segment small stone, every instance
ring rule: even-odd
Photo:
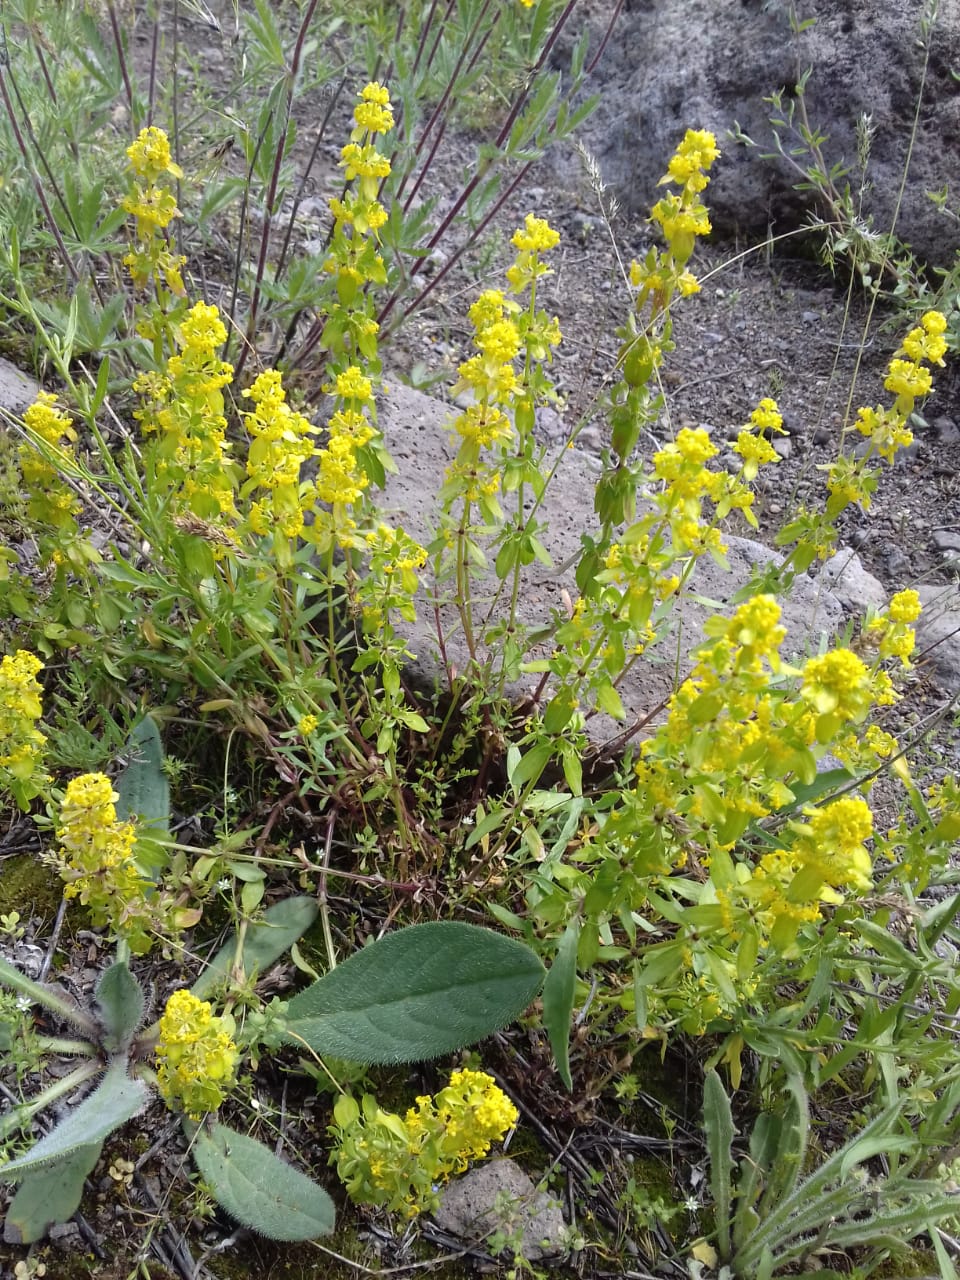
[[[960,428],[952,418],[941,416],[934,420],[933,425],[937,435],[937,441],[940,445],[948,447],[960,445]]]
[[[801,321],[805,324],[811,325],[820,323],[822,318],[819,312],[810,310],[804,310],[801,314]]]
[[[794,436],[803,434],[806,429],[806,424],[803,418],[796,412],[790,410],[782,412],[782,424],[783,428],[789,435]]]
[[[785,436],[777,436],[773,441],[772,447],[781,459],[787,460],[791,455],[792,451],[792,443],[789,437]]]
[[[80,1230],[75,1222],[71,1222],[53,1224],[49,1229],[48,1236],[49,1241],[60,1248],[68,1249],[76,1247],[80,1237]]]
[[[817,445],[825,445],[830,443],[834,438],[835,434],[833,430],[825,424],[820,424],[815,427],[813,434],[813,442]]]
[[[566,437],[566,427],[559,413],[549,404],[536,408],[535,419],[537,429],[550,443],[557,443]]]
[[[533,1260],[566,1252],[566,1228],[559,1203],[545,1193],[538,1191],[530,1178],[512,1159],[489,1160],[450,1184],[443,1193],[440,1205],[434,1216],[438,1227],[465,1240],[485,1240],[494,1233],[507,1237],[509,1242],[505,1251]]]
[[[37,382],[23,373],[14,365],[5,359],[0,359],[0,408],[16,415],[20,415],[36,400],[39,389]]]
[[[943,553],[960,554],[960,530],[944,530],[934,530],[931,540],[935,549]]]
[[[598,452],[602,446],[601,434],[599,428],[593,425],[588,425],[582,429],[577,437],[576,442],[580,448],[592,452]]]
[[[910,571],[910,560],[900,547],[891,545],[885,554],[885,563],[888,574],[894,582],[901,581]]]

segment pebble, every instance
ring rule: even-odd
[[[789,435],[794,436],[803,434],[806,429],[806,423],[800,415],[794,411],[783,411],[782,416],[783,421],[782,424],[783,428]]]
[[[902,580],[903,576],[909,572],[910,566],[909,558],[900,547],[890,546],[885,555],[885,563],[888,574],[895,582]]]
[[[815,427],[813,434],[813,442],[817,445],[824,445],[828,444],[834,439],[835,433],[833,429],[825,424],[820,424]]]
[[[819,312],[810,310],[805,310],[801,312],[801,319],[802,323],[810,325],[819,324],[822,318]]]
[[[932,542],[935,549],[943,553],[960,554],[960,530],[938,530],[932,533]]]
[[[937,440],[940,445],[947,447],[960,445],[960,428],[951,417],[941,416],[934,420],[933,425],[937,435]]]
[[[780,458],[784,460],[788,459],[791,455],[793,450],[792,442],[788,436],[777,436],[773,441],[773,448]]]

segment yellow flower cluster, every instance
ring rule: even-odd
[[[678,183],[682,189],[659,200],[652,209],[651,220],[661,226],[667,244],[663,250],[652,244],[643,261],[631,261],[628,282],[637,293],[626,323],[616,331],[621,341],[617,363],[623,379],[612,388],[609,415],[611,427],[612,465],[606,467],[597,488],[596,505],[607,540],[616,526],[634,518],[637,471],[629,464],[644,426],[652,424],[659,416],[663,403],[653,382],[665,354],[673,350],[670,308],[674,296],[688,296],[699,291],[699,283],[686,266],[698,236],[709,233],[710,223],[699,195],[709,183],[706,173],[719,154],[713,135],[705,131],[688,130],[660,183]],[[726,483],[718,478],[710,483],[720,487]],[[729,505],[740,505],[739,498]]]
[[[334,216],[334,229],[330,252],[324,264],[324,271],[336,277],[340,304],[349,309],[355,300],[358,291],[366,282],[383,283],[386,277],[383,261],[375,248],[377,233],[387,220],[387,212],[378,199],[380,184],[391,172],[390,160],[377,149],[376,136],[393,130],[394,120],[387,87],[371,81],[360,92],[354,111],[354,126],[350,142],[342,148],[340,164],[348,182],[355,184],[342,199],[330,198],[329,206]]]
[[[134,954],[145,954],[152,944],[154,934],[161,930],[167,904],[138,866],[134,858],[137,828],[131,823],[118,821],[115,806],[117,796],[109,779],[101,773],[83,774],[69,782],[61,805],[56,836],[60,848],[52,859],[65,883],[64,897],[77,899],[89,909],[95,926],[108,926],[115,935],[126,940]]]
[[[562,339],[558,319],[536,308],[537,281],[551,272],[541,255],[559,244],[559,233],[545,221],[529,212],[511,240],[518,253],[505,274],[513,294],[531,290],[526,309],[499,289],[484,290],[470,308],[476,354],[458,366],[458,380],[450,394],[468,394],[471,403],[452,421],[451,430],[461,439],[457,455],[440,495],[447,510],[456,498],[478,506],[485,522],[497,524],[503,514],[496,497],[503,472],[503,455],[517,432],[525,442],[532,430],[535,403],[552,398],[552,387],[541,367]],[[481,459],[481,450],[497,447],[502,455],[494,460]],[[524,361],[522,372],[514,366],[519,357]]]
[[[382,630],[389,625],[390,612],[395,610],[408,621],[414,621],[416,616],[413,601],[418,585],[417,570],[426,563],[427,550],[409,536],[401,527],[394,528],[382,522],[365,536],[365,549],[369,557],[369,573],[360,585],[359,594],[366,628]]]
[[[514,233],[511,242],[518,251],[514,263],[507,269],[506,276],[513,293],[522,293],[539,279],[553,272],[542,260],[540,255],[556,247],[560,239],[559,232],[549,226],[547,221],[528,213],[525,217],[525,225]]]
[[[703,524],[701,517],[703,497],[720,499],[728,490],[724,473],[711,472],[704,464],[719,453],[705,428],[681,428],[674,441],[652,455],[653,477],[663,485],[654,496],[654,501],[662,514],[669,522],[675,556],[698,555],[709,552],[720,556],[726,549],[717,527]],[[745,496],[752,502],[752,496],[747,490]]]
[[[54,465],[32,441],[20,445],[18,455],[21,473],[28,496],[28,515],[61,531],[76,529],[75,519],[81,504],[73,492],[63,481],[60,466]],[[56,395],[40,390],[34,404],[27,408],[23,416],[24,425],[60,462],[69,465],[73,459],[72,445],[77,441],[76,432],[69,417],[58,409]]]
[[[903,668],[911,668],[910,658],[915,648],[916,636],[912,624],[920,617],[921,605],[918,593],[909,588],[894,595],[886,609],[868,622],[864,630],[864,643],[877,652],[880,659],[898,658]]]
[[[34,654],[26,650],[18,650],[12,655],[5,655],[0,663],[0,784],[14,795],[21,807],[26,808],[29,800],[36,796],[47,779],[42,763],[46,737],[36,726],[42,715],[42,689],[36,677],[44,665]]]
[[[164,374],[146,373],[137,378],[133,387],[144,398],[144,407],[134,413],[145,433],[156,432],[158,437],[154,459],[157,478],[175,491],[174,511],[189,511],[202,519],[215,522],[236,516],[234,496],[235,470],[229,461],[222,389],[231,382],[234,369],[217,355],[227,336],[217,308],[199,301],[187,311],[176,331],[177,352],[167,359]]]
[[[488,1155],[492,1143],[501,1140],[508,1130],[515,1126],[519,1117],[517,1109],[487,1073],[470,1070],[462,1070],[452,1073],[449,1084],[434,1097],[421,1096],[416,1099],[416,1106],[407,1111],[405,1121],[412,1140],[429,1144],[439,1133],[442,1164],[445,1173],[465,1171],[470,1161]]]
[[[335,542],[351,547],[354,542],[352,531],[355,525],[347,510],[359,502],[370,481],[363,452],[378,435],[370,419],[375,412],[372,380],[356,365],[350,365],[323,389],[337,398],[338,406],[328,421],[326,445],[316,452],[318,471],[314,487],[315,496],[329,508],[318,512],[310,536],[322,550]]]
[[[361,1108],[351,1097],[341,1097],[334,1110],[335,1125],[329,1129],[338,1146],[331,1158],[351,1198],[360,1203],[379,1205],[412,1218],[437,1206],[440,1187],[452,1174],[465,1170],[471,1160],[482,1158],[518,1121],[517,1109],[486,1073],[463,1069],[452,1074],[449,1084],[434,1097],[421,1096],[403,1118],[380,1108],[373,1097],[364,1096]]]
[[[680,187],[679,193],[670,193],[655,204],[651,213],[651,221],[661,226],[668,248],[666,255],[658,255],[648,264],[649,269],[640,268],[632,275],[635,285],[641,288],[641,306],[644,293],[657,293],[662,304],[676,288],[683,294],[695,292],[699,287],[694,277],[684,277],[684,268],[692,254],[697,238],[710,234],[711,226],[707,210],[699,199],[709,182],[707,173],[720,154],[714,135],[708,131],[689,129],[668,165],[668,171],[660,180],[660,185],[674,184]]]
[[[159,1023],[159,1040],[155,1051],[158,1060],[157,1077],[160,1093],[169,1106],[182,1110],[192,1119],[199,1120],[205,1113],[217,1110],[235,1083],[239,1052],[231,1037],[226,1020],[212,1015],[210,1004],[199,999],[186,990],[179,990],[170,995]]]
[[[123,260],[137,287],[145,287],[152,277],[159,286],[162,281],[171,293],[182,297],[185,292],[181,272],[185,258],[170,251],[166,234],[171,221],[180,215],[175,194],[166,178],[183,179],[183,170],[172,161],[168,138],[162,129],[151,126],[142,130],[126,152],[133,181],[131,192],[121,200],[121,208],[136,219],[136,246]]]
[[[312,483],[300,484],[300,467],[316,453],[311,436],[317,431],[306,418],[289,407],[279,371],[272,370],[263,371],[242,395],[254,402],[254,411],[242,414],[251,439],[247,455],[246,469],[249,479],[240,492],[244,496],[258,489],[266,490],[266,496],[250,504],[249,524],[256,535],[265,535],[277,528],[285,538],[294,538],[300,534],[304,525],[304,511],[312,507],[317,495]]]
[[[807,569],[815,558],[826,559],[831,553],[837,539],[836,520],[851,503],[867,511],[881,474],[868,463],[876,456],[891,464],[899,450],[908,446],[914,439],[908,423],[917,401],[932,390],[932,374],[923,361],[942,365],[946,347],[946,319],[939,311],[928,311],[922,317],[921,324],[910,331],[889,366],[884,386],[896,398],[891,406],[860,407],[854,426],[870,443],[860,458],[842,454],[835,462],[818,468],[826,473],[828,499],[823,513],[811,512],[802,506],[793,520],[776,539],[780,545],[796,544],[791,554],[792,563],[799,570]]]
[[[760,433],[768,430],[783,435],[782,418],[775,400],[764,397],[751,415],[750,423],[738,433],[737,439],[731,448],[743,459],[742,478],[748,482],[755,479],[761,465],[778,463],[781,459],[767,438]]]

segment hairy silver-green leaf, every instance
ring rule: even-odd
[[[436,922],[405,928],[362,950],[289,1001],[287,1021],[291,1039],[302,1039],[318,1052],[357,1062],[380,1063],[425,1060],[467,1046],[505,1026],[522,1013],[542,987],[544,970],[535,953],[524,944],[479,927],[455,922]]]
[[[104,1029],[103,1046],[109,1054],[123,1052],[128,1048],[139,1025],[143,1013],[144,995],[140,985],[130,972],[126,961],[118,961],[103,973],[97,988],[96,998]]]
[[[81,1147],[102,1141],[114,1130],[143,1110],[151,1098],[150,1091],[142,1081],[128,1077],[125,1062],[117,1061],[109,1067],[97,1089],[89,1096],[25,1154],[0,1166],[0,1178],[15,1180],[71,1155]]]
[[[8,1208],[4,1223],[4,1236],[8,1243],[29,1244],[41,1239],[52,1225],[66,1222],[73,1216],[80,1204],[85,1179],[97,1163],[102,1147],[101,1141],[78,1147],[70,1156],[24,1177]]]
[[[269,1238],[282,1241],[308,1240],[332,1232],[335,1219],[334,1205],[325,1191],[307,1175],[282,1160],[263,1144],[248,1136],[234,1131],[218,1122],[208,1129],[202,1127],[197,1131],[192,1147],[193,1160],[218,1203],[241,1224]]]
[[[731,1173],[734,1161],[732,1148],[735,1131],[729,1098],[718,1074],[712,1070],[705,1075],[703,1098],[703,1111],[709,1163],[709,1183],[715,1206],[715,1219],[720,1260],[724,1262],[729,1261],[731,1249],[731,1220],[732,1198]]]
[[[283,900],[267,909],[260,920],[247,926],[241,961],[245,974],[262,973],[292,946],[313,922],[319,910],[314,899],[302,895]],[[191,988],[192,993],[203,1000],[229,974],[237,955],[237,946],[235,938],[219,951]]]
[[[119,798],[117,811],[124,820],[139,817],[155,836],[168,833],[170,814],[170,798],[169,783],[163,768],[163,747],[157,724],[151,716],[146,715],[136,724],[130,734],[126,746],[128,762],[118,777],[116,787]]]
[[[570,922],[560,940],[555,958],[546,978],[543,989],[543,1019],[553,1052],[558,1072],[568,1090],[573,1090],[569,1061],[569,1042],[577,969],[577,954],[580,932],[580,923],[577,918]]]

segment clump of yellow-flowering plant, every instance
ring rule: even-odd
[[[239,1052],[231,1037],[229,1023],[224,1018],[213,1015],[210,1003],[199,999],[187,990],[178,990],[169,997],[159,1023],[155,1053],[157,1060],[157,1083],[162,1097],[168,1105],[197,1120],[207,1113],[216,1111],[235,1083]]]
[[[335,1124],[329,1129],[337,1145],[330,1158],[353,1201],[401,1212],[411,1218],[437,1207],[442,1186],[452,1175],[466,1170],[470,1162],[482,1158],[518,1121],[518,1110],[487,1073],[465,1069],[453,1072],[448,1085],[434,1096],[420,1096],[404,1116],[383,1110],[369,1094],[359,1104],[350,1095],[341,1096],[334,1108]]]
[[[43,764],[43,754],[46,737],[37,726],[42,714],[42,689],[37,677],[44,665],[37,656],[26,650],[19,650],[11,655],[5,655],[0,662],[0,784],[12,794],[22,809],[27,808],[31,800],[40,794],[47,779]]]

